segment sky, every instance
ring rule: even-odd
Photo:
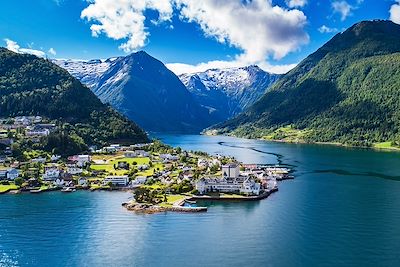
[[[32,53],[42,57],[70,59],[104,59],[143,50],[165,63],[175,73],[195,72],[213,68],[237,67],[256,64],[267,71],[275,73],[285,73],[339,32],[362,20],[381,19],[389,19],[400,24],[400,0],[2,0],[0,6],[0,45],[19,53]]]

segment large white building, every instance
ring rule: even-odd
[[[117,186],[127,186],[129,182],[129,177],[127,176],[108,176],[104,179],[103,184],[106,185],[110,182],[114,185]]]
[[[203,178],[199,180],[196,184],[196,189],[202,194],[209,192],[237,193],[240,193],[254,195],[259,195],[261,187],[260,183],[256,183],[252,177],[248,176],[240,176],[240,166],[237,164],[228,164],[222,166],[222,177],[214,178]]]
[[[253,179],[249,177],[245,177],[244,179],[238,178],[239,179],[225,178],[203,178],[199,180],[196,184],[196,188],[200,194],[211,192],[234,193],[240,193],[254,195],[259,195],[261,187],[260,183],[256,183]]]

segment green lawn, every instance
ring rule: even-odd
[[[159,205],[162,207],[172,207],[173,203],[175,203],[175,202],[183,199],[186,197],[183,195],[167,195],[167,202],[164,202]]]
[[[393,142],[387,141],[389,142],[385,142],[377,143],[373,144],[374,149],[375,148],[382,149],[399,150],[400,150],[400,148],[398,147],[393,146],[392,143]]]
[[[20,188],[14,184],[9,184],[11,185],[0,185],[0,193],[4,193],[10,190],[16,190]]]
[[[270,140],[281,140],[287,142],[302,142],[311,132],[311,130],[302,130],[296,129],[289,125],[289,126],[282,127],[269,134],[270,135],[263,136],[263,139]]]
[[[91,167],[94,170],[101,171],[105,171],[111,174],[121,175],[125,175],[128,171],[123,169],[117,170],[114,169],[114,164],[116,164],[117,165],[119,161],[124,161],[128,163],[129,163],[130,167],[134,166],[132,162],[136,162],[138,164],[135,166],[142,165],[149,165],[150,161],[150,158],[146,157],[147,158],[126,158],[122,156],[123,157],[119,156],[115,157],[109,158],[107,163],[105,164],[92,164]],[[153,175],[155,169],[159,168],[161,170],[163,169],[163,165],[160,163],[158,163],[148,170],[143,171],[136,174],[139,176],[149,176]]]

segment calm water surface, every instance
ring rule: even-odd
[[[191,150],[198,150],[235,156],[238,160],[248,163],[279,163],[288,165],[295,170],[296,180],[281,183],[278,192],[266,200],[258,202],[236,203],[202,203],[209,206],[209,212],[201,214],[171,214],[139,215],[127,212],[121,207],[121,203],[131,198],[129,193],[111,192],[80,192],[65,194],[58,192],[35,195],[0,195],[0,266],[318,266],[400,266],[400,153],[393,153],[315,145],[294,145],[221,137],[169,135],[159,135],[160,139],[169,144]]]

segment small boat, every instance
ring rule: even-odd
[[[29,191],[31,193],[40,193],[43,191],[39,189],[34,189]]]
[[[65,187],[60,191],[63,192],[67,193],[74,192],[77,190],[75,188],[69,187]]]
[[[197,202],[196,201],[186,200],[184,201],[190,204],[197,204]]]

